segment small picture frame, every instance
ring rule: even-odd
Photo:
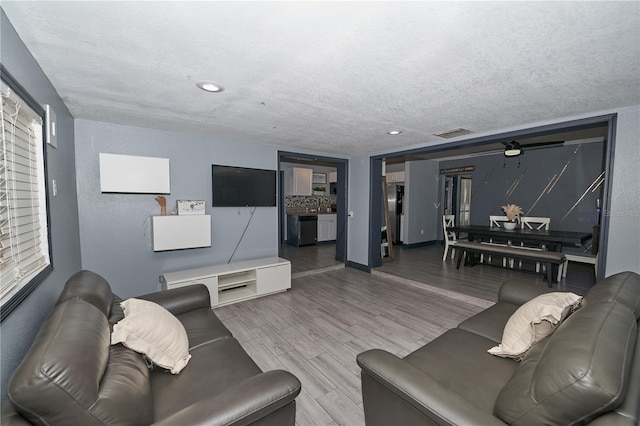
[[[312,183],[316,184],[326,184],[327,182],[327,175],[324,173],[313,173],[312,178]]]

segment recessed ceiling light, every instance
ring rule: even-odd
[[[221,85],[221,84],[210,81],[202,80],[204,81],[197,81],[196,86],[205,91],[210,92],[221,92],[225,90],[224,86]]]
[[[390,135],[398,135],[402,133],[402,131],[396,130],[392,130],[387,133]]]

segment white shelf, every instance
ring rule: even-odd
[[[246,300],[286,290],[291,287],[291,266],[288,260],[277,257],[266,258],[205,267],[181,271],[163,273],[163,279],[168,289],[176,288],[200,283],[206,285],[210,293],[212,307],[221,306]]]
[[[219,291],[224,289],[236,287],[250,283],[255,283],[256,279],[256,274],[254,269],[245,271],[220,275],[218,277],[218,289]]]
[[[153,251],[162,251],[206,247],[211,247],[211,220],[210,215],[167,215],[163,216],[152,216],[152,227]]]
[[[256,285],[254,280],[254,282],[247,286],[241,287],[219,292],[218,297],[218,306],[222,306],[227,304],[236,303],[245,300],[251,299],[257,297]]]

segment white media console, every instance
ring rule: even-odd
[[[180,271],[163,273],[162,277],[167,289],[171,289],[196,284],[204,284],[209,289],[212,307],[222,306],[286,290],[291,288],[291,266],[290,261],[277,257],[265,258],[231,263]]]

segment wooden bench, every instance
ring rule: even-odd
[[[546,271],[548,286],[552,287],[553,280],[552,265],[558,265],[558,270],[557,281],[560,281],[567,259],[564,253],[558,252],[531,250],[521,247],[515,246],[497,245],[463,241],[460,241],[455,244],[454,248],[459,250],[459,255],[457,261],[457,268],[459,269],[463,256],[466,257],[467,253],[488,254],[501,255],[509,258],[539,262],[546,265]],[[467,259],[464,263],[467,264]]]

